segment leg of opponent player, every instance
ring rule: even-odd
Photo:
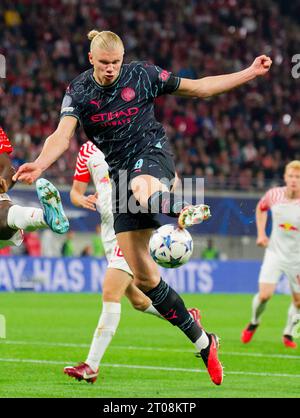
[[[89,383],[94,383],[97,379],[99,371],[99,365],[115,333],[119,323],[121,315],[121,298],[125,293],[126,289],[132,281],[132,277],[126,272],[112,268],[107,268],[103,284],[103,293],[102,297],[103,303],[101,315],[93,337],[88,356],[85,362],[80,364],[77,366],[68,366],[64,368],[64,373],[78,380],[85,380]]]
[[[267,303],[272,297],[276,288],[277,280],[275,284],[259,282],[259,292],[253,297],[252,304],[252,316],[250,322],[247,326],[242,332],[241,337],[241,341],[245,344],[249,343],[252,339],[256,330],[260,323],[262,313],[265,311]]]
[[[252,304],[252,317],[250,322],[247,327],[243,330],[241,338],[242,342],[246,344],[250,342],[257,328],[260,323],[260,318],[266,307],[267,303],[271,298],[276,288],[276,285],[261,283],[259,289],[259,293],[254,296]],[[297,348],[297,344],[293,340],[293,336],[294,330],[299,322],[300,318],[300,293],[292,293],[292,302],[288,310],[287,322],[285,327],[283,333],[282,341],[285,346],[291,348]]]
[[[103,281],[102,310],[98,324],[94,334],[88,356],[85,362],[75,366],[68,366],[64,368],[64,373],[78,380],[85,380],[89,383],[94,383],[97,379],[99,372],[99,365],[116,331],[120,320],[121,312],[121,299],[125,294],[135,309],[157,316],[164,319],[153,306],[150,299],[132,283],[132,274],[123,256],[119,254],[119,249],[117,245],[112,258],[111,259]],[[198,309],[193,308],[188,311],[195,321],[200,321],[200,314]]]
[[[261,269],[259,279],[259,292],[254,297],[252,303],[252,315],[250,323],[247,326],[242,332],[241,337],[241,341],[246,344],[252,340],[254,334],[260,323],[262,313],[265,311],[268,301],[272,298],[281,275],[285,272],[289,280],[292,291],[292,297],[293,299],[288,311],[288,316],[286,326],[283,332],[282,342],[285,346],[291,348],[297,348],[297,344],[293,340],[293,332],[299,321],[300,307],[300,286],[297,279],[300,268],[292,268],[292,271],[284,271],[284,270],[276,258],[274,258],[270,252],[266,252],[264,260]]]
[[[113,223],[114,223],[112,209],[109,205],[104,205],[100,210],[102,222],[101,234],[107,260],[109,264],[103,283],[103,293],[102,297],[103,303],[101,315],[93,338],[88,357],[85,362],[75,366],[68,366],[64,368],[64,373],[78,380],[85,380],[90,383],[94,383],[98,377],[100,363],[117,329],[121,314],[121,298],[125,294],[135,309],[157,316],[164,319],[153,306],[151,300],[139,289],[132,282],[132,273],[119,248],[115,237]],[[86,196],[87,183],[76,179],[73,183],[70,193],[72,203],[76,206],[83,207],[90,210],[94,210],[97,202],[100,204],[98,198],[98,193]],[[198,309],[193,308],[188,311],[194,320],[200,321],[200,313]],[[104,191],[100,196],[105,195],[106,189]],[[112,195],[110,190],[109,197]]]
[[[218,385],[222,383],[223,375],[223,370],[217,354],[218,344],[218,338],[213,334],[206,333],[190,316],[181,297],[165,282],[161,279],[158,267],[149,254],[149,240],[153,229],[128,230],[124,232],[119,232],[118,215],[115,220],[115,226],[118,243],[127,262],[134,275],[134,282],[152,301],[153,305],[164,318],[183,331],[196,347],[206,366],[212,381]],[[139,175],[131,181],[131,187],[135,198],[142,206],[147,207],[153,213],[163,213],[173,216],[177,216],[180,227],[189,226],[201,222],[209,217],[209,209],[206,205],[187,206],[185,202],[178,200],[174,194],[169,192],[167,187],[156,178],[150,175]],[[119,214],[119,219],[124,219],[123,214]]]
[[[37,194],[43,209],[32,207],[25,207],[13,204],[7,195],[1,195],[3,200],[0,203],[0,241],[2,241],[1,246],[5,245],[6,241],[11,242],[13,244],[20,245],[22,241],[21,230],[32,231],[48,227],[57,233],[61,234],[66,232],[69,227],[69,223],[65,215],[58,190],[48,181],[44,179],[39,179],[36,183]]]
[[[297,348],[297,343],[293,340],[295,336],[295,331],[297,330],[300,319],[300,266],[292,266],[288,271],[284,271],[289,281],[292,295],[292,301],[288,310],[287,321],[286,325],[283,331],[283,335],[282,339],[283,343],[286,347],[293,348]]]
[[[266,249],[262,265],[260,270],[258,282],[259,284],[259,292],[253,297],[252,304],[252,314],[250,322],[247,326],[242,332],[241,336],[241,340],[244,344],[249,343],[252,339],[255,332],[260,322],[262,314],[266,308],[268,301],[272,298],[281,275],[282,275],[282,269],[277,257],[273,255],[274,254]]]

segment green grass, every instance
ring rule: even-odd
[[[104,397],[108,398],[145,397],[149,398],[256,397],[300,397],[300,350],[286,349],[281,342],[281,335],[286,319],[286,313],[290,302],[288,296],[274,296],[264,315],[263,322],[252,343],[246,346],[242,345],[239,340],[241,330],[249,320],[252,295],[183,295],[187,305],[201,308],[204,326],[221,337],[220,356],[224,365],[226,375],[222,386],[216,387],[211,383],[201,360],[193,356],[193,347],[181,332],[163,320],[133,310],[125,299],[122,305],[122,317],[119,328],[110,347],[104,357],[100,376],[94,385],[75,381],[61,373],[64,366],[85,360],[92,335],[97,323],[101,307],[101,298],[93,294],[56,294],[0,293],[0,313],[6,316],[7,326],[7,339],[0,341],[0,397]],[[185,369],[171,371],[163,368]]]

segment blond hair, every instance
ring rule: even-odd
[[[295,160],[293,161],[292,161],[286,165],[285,170],[285,174],[289,169],[293,169],[300,170],[300,160]]]
[[[119,49],[120,48],[124,50],[124,45],[121,39],[116,33],[109,31],[102,31],[100,32],[96,30],[91,30],[87,35],[88,39],[91,41],[90,48],[90,52],[96,46],[100,48],[100,49],[109,50]]]

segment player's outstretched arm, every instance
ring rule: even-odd
[[[271,58],[265,55],[261,55],[255,59],[251,66],[241,71],[230,74],[216,76],[206,77],[196,80],[182,78],[178,89],[173,93],[176,95],[191,97],[205,98],[219,94],[228,91],[246,83],[254,79],[258,76],[263,76],[268,72],[272,64]]]
[[[266,234],[266,228],[268,213],[267,211],[262,211],[259,203],[256,208],[256,219],[257,233],[257,237],[256,244],[259,246],[263,247],[267,247],[269,240],[269,239]]]
[[[12,178],[15,173],[15,170],[11,163],[11,161],[7,153],[3,153],[1,154],[0,155],[0,193],[6,193],[14,184]]]
[[[42,150],[38,158],[33,163],[26,163],[21,166],[13,178],[14,182],[18,180],[28,184],[31,184],[49,167],[68,149],[71,137],[73,136],[77,125],[77,119],[72,116],[65,116],[60,122],[55,132],[48,137],[45,142]]]
[[[72,186],[70,193],[70,197],[71,201],[74,205],[75,206],[80,207],[94,211],[96,211],[95,205],[98,197],[97,194],[85,196],[85,193],[87,189],[88,184],[87,183],[76,180],[74,180]]]

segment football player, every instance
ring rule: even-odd
[[[246,344],[251,341],[256,330],[260,323],[261,316],[273,294],[280,277],[283,273],[288,277],[292,295],[292,301],[288,311],[287,323],[283,331],[282,341],[285,346],[293,349],[297,348],[297,344],[293,339],[293,335],[300,318],[300,161],[296,160],[289,163],[285,169],[284,179],[286,184],[285,187],[278,187],[272,188],[262,197],[257,206],[256,213],[257,235],[257,245],[266,249],[259,277],[259,292],[254,296],[252,304],[252,315],[251,320],[247,327],[243,330],[241,338],[242,342]],[[270,238],[266,235],[266,227],[269,210],[272,214],[272,230]]]
[[[60,234],[65,233],[69,228],[69,223],[64,212],[58,190],[47,180],[43,179],[37,180],[36,186],[38,197],[43,209],[34,207],[26,207],[14,204],[6,192],[13,187],[14,183],[12,178],[15,173],[14,167],[12,165],[9,155],[13,150],[12,146],[4,130],[0,126],[0,248],[11,246],[20,246],[23,241],[23,231],[32,231],[48,227],[53,231]]]
[[[100,363],[117,329],[121,315],[121,298],[125,294],[135,309],[163,318],[154,307],[150,299],[133,284],[133,275],[117,243],[114,227],[114,221],[112,207],[112,188],[107,164],[104,155],[92,142],[88,141],[82,145],[78,154],[70,197],[73,204],[86,209],[95,210],[95,205],[101,216],[101,235],[108,264],[108,268],[103,282],[102,297],[102,310],[98,325],[95,331],[87,359],[83,362],[76,366],[68,366],[64,368],[64,373],[78,380],[84,380],[90,383],[94,383],[98,376]],[[189,312],[194,321],[200,322],[200,314],[198,309],[192,307]],[[92,180],[97,193],[90,195],[86,195],[88,184]]]

